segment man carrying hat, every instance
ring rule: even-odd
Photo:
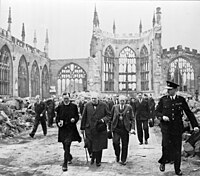
[[[180,169],[181,161],[181,153],[182,141],[183,123],[182,119],[183,115],[183,111],[184,111],[190,121],[191,124],[193,128],[194,132],[199,132],[198,123],[194,115],[189,108],[189,107],[186,101],[183,97],[176,94],[177,90],[178,84],[168,81],[167,80],[167,85],[166,90],[167,88],[168,95],[163,96],[159,101],[155,111],[156,116],[160,119],[161,130],[162,134],[162,156],[159,160],[160,166],[160,171],[164,172],[165,170],[165,165],[168,160],[173,160],[174,162],[174,167],[176,175],[182,175],[182,173]],[[169,158],[169,156],[173,156],[173,158]]]

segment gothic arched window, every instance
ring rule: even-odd
[[[87,90],[87,75],[84,69],[82,68],[78,65],[74,63],[70,63],[70,64],[65,65],[60,71],[58,74],[58,78],[57,82],[58,88],[58,93],[60,96],[63,92],[67,92],[71,93],[76,92],[83,91]]]
[[[0,51],[0,95],[9,95],[10,93],[12,83],[11,64],[11,55],[9,50],[7,46],[3,46]]]
[[[37,95],[40,95],[40,77],[38,65],[36,61],[35,60],[32,66],[31,75],[31,96],[34,97]]]
[[[23,55],[20,59],[18,69],[18,96],[24,98],[24,97],[28,97],[29,95],[29,83],[28,68],[27,62],[24,56]]]
[[[170,80],[178,84],[179,84],[178,90],[179,89],[181,91],[185,91],[193,93],[195,92],[195,86],[194,73],[194,69],[192,65],[188,61],[181,57],[178,58],[174,60],[174,61],[170,63],[170,65],[168,73],[168,80]]]
[[[140,70],[141,80],[141,91],[144,91],[149,90],[149,60],[148,51],[146,47],[144,46],[143,46],[140,52],[140,66],[141,72]]]
[[[119,91],[136,91],[136,55],[134,51],[129,47],[126,47],[120,52],[119,57]]]
[[[42,71],[42,98],[48,98],[49,96],[49,85],[50,87],[49,82],[49,75],[48,70],[46,65],[45,65]]]
[[[104,77],[105,91],[114,91],[114,54],[113,50],[111,46],[108,46],[105,51],[104,56]]]

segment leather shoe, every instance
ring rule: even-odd
[[[72,164],[72,160],[71,160],[67,162],[69,163],[67,164]]]
[[[164,172],[165,170],[165,164],[160,164],[160,167],[159,168],[161,172]]]
[[[94,158],[92,158],[90,164],[93,165],[94,163]]]
[[[139,145],[142,145],[143,143],[144,142],[140,142]]]
[[[148,144],[148,141],[146,139],[145,144]]]
[[[96,166],[99,167],[101,166],[101,163],[96,163]]]
[[[119,162],[119,156],[116,156],[116,162]]]
[[[68,169],[67,164],[63,164],[62,168],[63,172],[67,171]]]
[[[183,175],[181,171],[177,171],[179,172],[176,172],[176,175]]]
[[[123,161],[119,163],[122,165],[126,165],[126,161]]]

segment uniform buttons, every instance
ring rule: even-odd
[[[172,113],[172,116],[174,116],[174,113]]]
[[[172,110],[174,110],[173,108]]]

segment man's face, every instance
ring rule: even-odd
[[[123,105],[125,104],[125,100],[124,99],[120,99],[119,102],[122,106]]]
[[[63,101],[66,103],[70,102],[69,101],[69,96],[67,95],[63,95]]]
[[[141,99],[142,98],[142,94],[140,94],[142,93],[138,94],[138,98]]]
[[[98,104],[98,97],[95,96],[91,98],[92,100],[93,105],[94,104]]]
[[[172,88],[173,89],[168,89],[167,91],[170,96],[174,96],[176,91],[176,89]]]

